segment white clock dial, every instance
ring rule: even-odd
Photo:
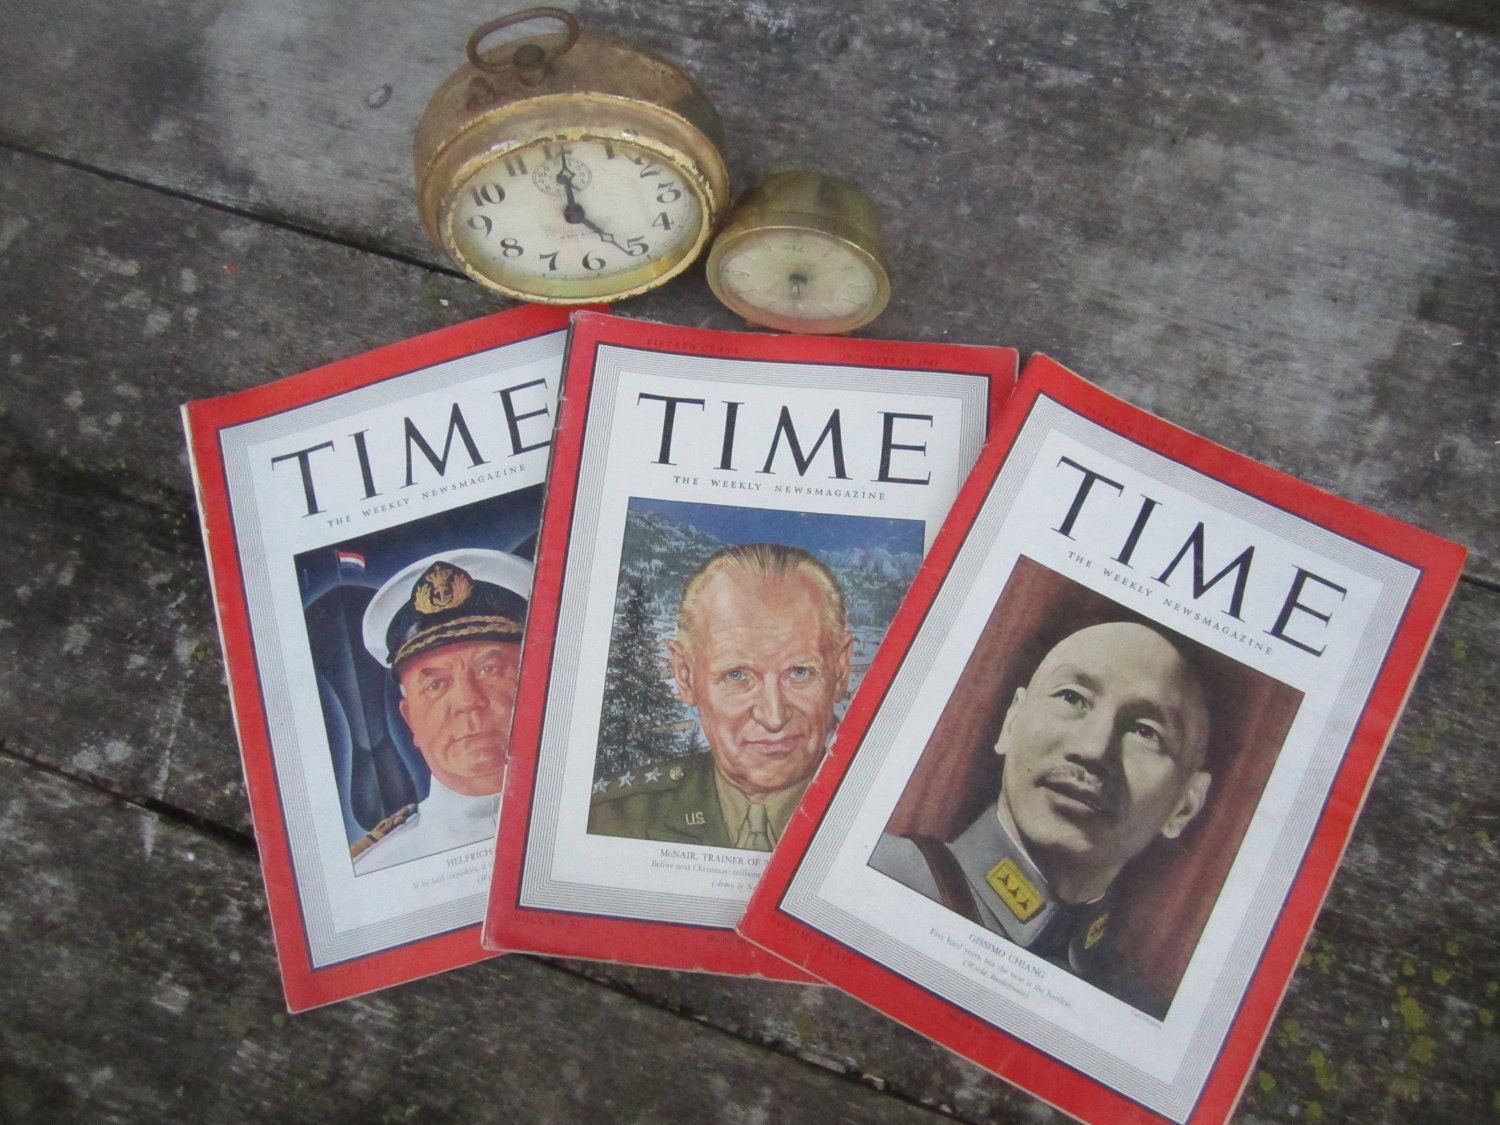
[[[734,241],[715,263],[717,285],[732,308],[757,323],[790,331],[842,332],[864,321],[880,295],[880,283],[870,258],[844,241],[817,231],[789,228],[771,228],[749,233]]]
[[[465,259],[487,275],[525,290],[551,283],[597,285],[602,293],[632,273],[661,273],[683,258],[696,245],[705,220],[698,195],[680,172],[649,150],[620,140],[584,139],[540,142],[509,151],[484,165],[459,186],[450,219],[451,237]]]

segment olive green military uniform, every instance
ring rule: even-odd
[[[720,847],[731,847],[731,834],[725,822],[715,783],[715,769],[712,753],[704,752],[693,756],[651,764],[595,783],[588,825],[591,834]]]

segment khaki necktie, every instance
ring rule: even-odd
[[[763,804],[752,802],[749,806],[747,819],[748,825],[745,847],[750,850],[768,852],[772,850],[767,812]]]

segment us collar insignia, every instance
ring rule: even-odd
[[[1045,904],[1045,898],[1041,891],[1027,879],[1013,859],[1007,857],[989,871],[985,877],[987,883],[1021,923],[1025,923],[1037,914]]]

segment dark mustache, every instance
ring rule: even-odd
[[[1037,779],[1037,784],[1059,791],[1066,795],[1082,801],[1102,813],[1112,815],[1117,808],[1119,795],[1116,786],[1105,777],[1099,775],[1076,763],[1067,762],[1055,765],[1044,771]]]

